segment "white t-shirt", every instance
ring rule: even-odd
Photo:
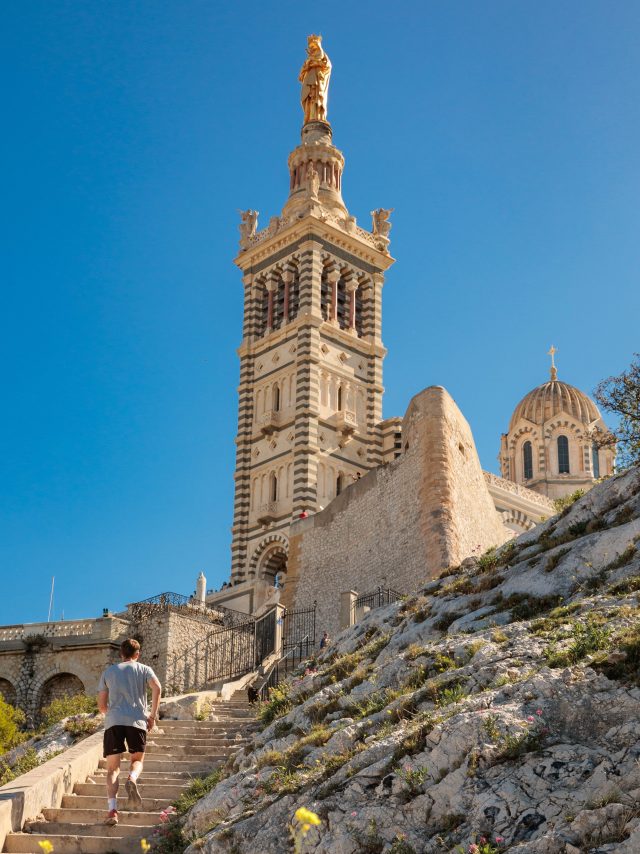
[[[155,674],[152,668],[137,661],[125,661],[108,667],[103,673],[99,681],[98,691],[108,690],[108,709],[105,719],[105,729],[116,725],[132,726],[147,731],[146,719],[149,712],[147,701],[147,686],[149,681],[156,678]]]

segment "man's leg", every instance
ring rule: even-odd
[[[131,765],[129,775],[125,786],[128,797],[127,807],[140,809],[142,805],[142,799],[138,788],[137,781],[143,769],[144,752],[136,752],[130,754]]]
[[[106,781],[108,801],[108,816],[105,823],[117,825],[117,795],[119,787],[119,779],[121,754],[113,754],[106,757],[107,768],[106,773]]]

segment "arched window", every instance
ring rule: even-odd
[[[599,479],[600,477],[599,451],[598,445],[594,442],[592,445],[593,474],[593,478]]]
[[[558,462],[558,471],[560,474],[565,473],[570,473],[569,456],[569,445],[568,438],[562,434],[557,440]]]
[[[278,483],[277,476],[273,472],[270,481],[270,501],[276,502],[278,498]]]
[[[343,407],[343,389],[341,384],[338,388],[337,401],[337,409],[338,411],[342,411]]]
[[[272,403],[273,403],[272,407],[275,412],[280,411],[280,389],[278,383],[275,383],[273,387],[272,394]]]
[[[342,490],[342,476],[339,474],[336,479],[336,496],[340,495],[340,494]]]
[[[530,441],[526,441],[523,446],[523,463],[524,479],[528,480],[533,478],[533,468],[532,445]]]

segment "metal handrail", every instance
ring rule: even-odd
[[[191,614],[195,613],[207,617],[213,622],[218,622],[225,626],[237,625],[247,621],[249,615],[221,605],[211,606],[187,596],[173,592],[165,592],[140,601],[128,604],[127,609],[136,616],[145,616],[158,610],[166,610],[175,609]]]
[[[264,701],[268,699],[268,693],[270,689],[276,687],[280,682],[280,671],[282,663],[297,652],[298,646],[300,649],[300,661],[302,661],[302,648],[305,643],[308,644],[311,637],[307,634],[286,653],[273,663],[263,677],[262,683],[259,689],[260,700]],[[284,673],[288,673],[289,669],[287,666]],[[274,672],[276,679],[272,679]]]

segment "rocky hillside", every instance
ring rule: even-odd
[[[339,636],[331,648],[262,710],[269,724],[229,765],[227,777],[189,811],[183,833],[194,841],[187,851],[236,854],[292,851],[289,830],[296,810],[303,806],[318,815],[321,823],[300,825],[298,851],[335,854],[437,852],[521,852],[545,854],[613,851],[627,854],[640,852],[640,626],[638,602],[640,587],[640,470],[635,469],[602,483],[563,513],[501,548],[453,567],[405,601],[370,613],[361,623]]]

